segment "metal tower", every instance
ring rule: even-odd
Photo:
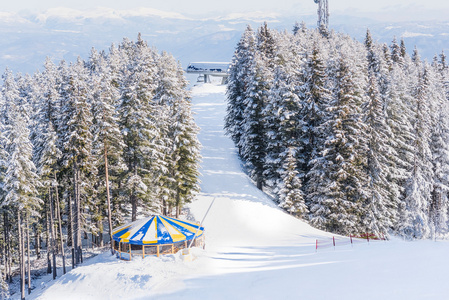
[[[327,30],[329,23],[329,15],[328,4],[328,0],[314,0],[314,2],[318,4],[318,23],[317,21],[318,28],[320,28],[324,26]]]

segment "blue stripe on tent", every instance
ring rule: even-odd
[[[147,231],[151,225],[154,219],[154,215],[150,220],[140,227],[140,229],[131,237],[128,239],[131,240],[140,242],[142,241],[144,237],[147,232]],[[142,235],[140,239],[138,240],[134,240],[135,237],[139,235],[140,234]]]
[[[159,215],[157,218],[157,229],[158,243],[163,244],[169,243],[173,243],[173,239],[172,239],[170,234],[160,219]]]
[[[192,239],[195,234],[195,231],[193,231],[193,232],[186,228],[174,222],[169,218],[164,217],[165,220],[171,225],[179,231],[186,236],[186,240],[188,240]],[[201,234],[196,237],[203,235]],[[188,224],[187,225],[191,226],[192,225]],[[195,227],[199,227],[198,225]],[[185,224],[186,223],[182,222],[183,223]],[[178,221],[180,220],[175,220]],[[194,227],[193,225],[192,227]],[[202,230],[201,228],[200,230]]]
[[[113,239],[120,242],[121,238],[121,236],[132,229],[132,228],[130,225],[129,227],[125,228],[122,230],[118,232],[113,235]]]
[[[160,216],[167,220],[173,220],[178,222],[181,223],[191,226],[198,229],[199,228],[201,229],[199,230],[204,230],[204,227],[199,227],[201,226],[197,224],[192,222],[185,221],[178,219],[171,218],[166,216]]]

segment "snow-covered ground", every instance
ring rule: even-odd
[[[449,287],[447,283],[449,243],[445,241],[430,241],[408,242],[400,240],[367,242],[358,240],[352,245],[341,237],[336,239],[337,247],[332,247],[332,235],[315,229],[283,212],[264,194],[257,189],[243,172],[232,142],[223,132],[223,120],[225,113],[225,87],[207,84],[193,87],[193,100],[197,123],[201,128],[200,140],[203,144],[202,191],[197,200],[188,206],[191,215],[200,222],[215,197],[214,203],[204,222],[206,230],[206,250],[193,249],[194,261],[183,261],[181,253],[160,258],[135,259],[131,262],[120,261],[108,253],[101,254],[65,275],[34,290],[30,299],[214,299],[422,299],[449,299]],[[317,238],[319,245],[318,251],[314,250]]]

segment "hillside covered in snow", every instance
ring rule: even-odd
[[[202,128],[199,138],[203,146],[202,153],[203,157],[201,183],[202,191],[196,200],[187,206],[188,217],[201,220],[214,198],[214,203],[204,222],[206,230],[206,249],[193,249],[193,262],[183,261],[181,253],[160,258],[135,259],[130,262],[118,260],[108,252],[101,254],[54,281],[43,278],[43,282],[27,299],[134,299],[364,299],[445,299],[449,291],[445,276],[449,263],[446,258],[449,247],[448,241],[422,241],[408,242],[393,238],[390,242],[378,241],[354,240],[352,245],[348,238],[335,236],[336,247],[333,247],[333,236],[313,228],[301,221],[281,211],[267,196],[257,189],[242,170],[233,142],[223,134],[223,120],[226,108],[224,87],[205,84],[192,87],[196,123]],[[19,299],[17,293],[12,299]]]

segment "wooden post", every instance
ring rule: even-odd
[[[157,257],[159,257],[159,252],[160,254],[159,249],[159,245],[157,245]]]
[[[172,254],[174,254],[174,244],[170,245],[173,247],[171,247],[172,249]]]
[[[121,247],[120,243],[121,243],[119,240],[118,250],[119,254],[119,258],[122,259],[121,256]]]
[[[142,258],[145,258],[145,247],[146,246],[142,245]]]
[[[132,259],[131,248],[131,244],[127,244],[129,245],[129,254],[130,260],[129,258],[130,262]]]

